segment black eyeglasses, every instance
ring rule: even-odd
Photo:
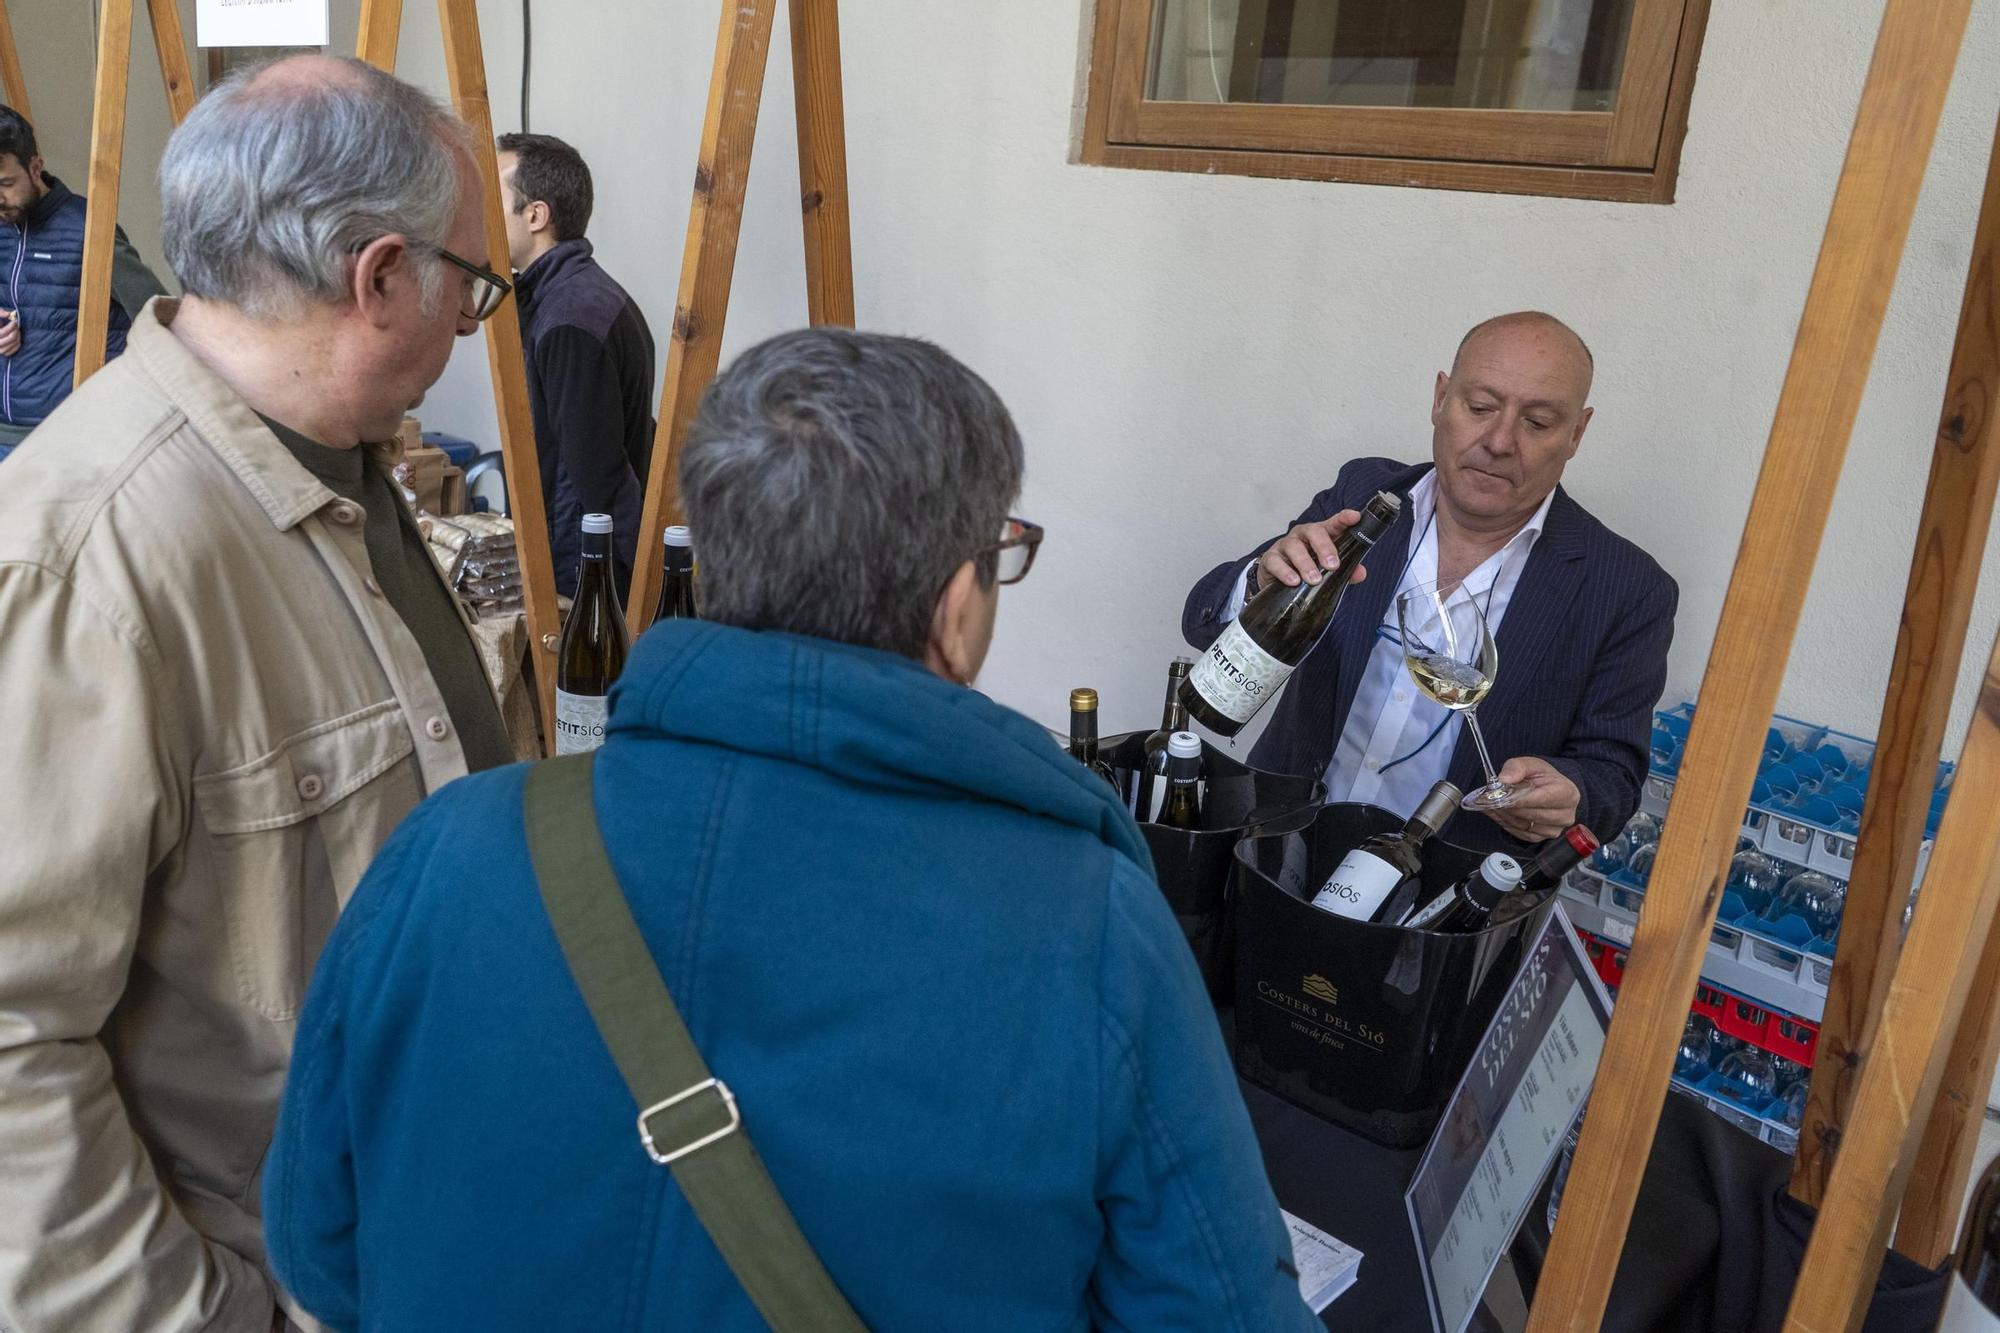
[[[1021,582],[1028,575],[1045,532],[1041,526],[1010,515],[1006,521],[1000,541],[980,547],[974,554],[975,559],[991,560],[996,583],[1004,586]]]
[[[431,251],[469,276],[461,301],[460,314],[477,322],[484,322],[496,311],[512,289],[512,282],[487,268],[474,263],[439,245],[407,239],[409,245]],[[373,240],[352,246],[350,253],[357,254]]]
[[[512,283],[486,267],[475,264],[441,246],[432,246],[433,250],[444,260],[457,267],[470,276],[460,307],[463,316],[482,323],[495,312],[512,289]]]

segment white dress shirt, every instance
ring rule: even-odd
[[[1412,518],[1419,537],[1398,577],[1396,586],[1325,776],[1328,802],[1359,802],[1380,806],[1407,819],[1435,783],[1447,775],[1463,723],[1459,717],[1417,689],[1405,666],[1394,606],[1396,594],[1437,579],[1436,475],[1431,471],[1412,486],[1409,496]],[[1553,495],[1553,490],[1520,531],[1464,578],[1465,589],[1479,604],[1496,636],[1518,581],[1544,525]],[[1245,603],[1243,582],[1240,578],[1228,614],[1232,621]],[[1392,577],[1386,569],[1372,569],[1370,578]]]

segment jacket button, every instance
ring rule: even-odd
[[[437,717],[432,717],[425,724],[426,734],[435,741],[443,741],[449,733],[449,727],[444,719]]]
[[[361,515],[358,507],[348,502],[343,501],[335,504],[330,511],[331,516],[335,522],[345,525],[351,526],[360,521]]]
[[[307,774],[298,779],[297,788],[299,796],[306,801],[313,801],[317,799],[323,794],[324,786],[323,779],[315,774]]]

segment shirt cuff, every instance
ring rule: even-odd
[[[1224,612],[1223,619],[1225,623],[1232,622],[1239,616],[1247,601],[1248,596],[1247,581],[1256,563],[1255,558],[1245,563],[1233,582],[1233,590]]]

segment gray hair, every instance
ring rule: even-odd
[[[427,311],[434,314],[445,278],[436,251],[447,238],[459,204],[459,153],[469,151],[470,134],[448,110],[421,91],[358,60],[293,56],[298,68],[273,70],[269,64],[235,73],[204,97],[169,139],[160,167],[164,253],[188,294],[228,304],[261,321],[288,317],[307,304],[338,302],[347,291],[350,256],[382,235],[402,234],[424,255],[418,270]]]
[[[1000,535],[1022,477],[1022,445],[1010,416],[991,386],[940,348],[919,340],[822,327],[777,336],[743,353],[705,394],[679,463],[679,486],[699,556],[703,617],[744,627],[800,633],[922,658],[938,597],[957,569]],[[988,559],[979,570],[990,581],[994,567]]]

